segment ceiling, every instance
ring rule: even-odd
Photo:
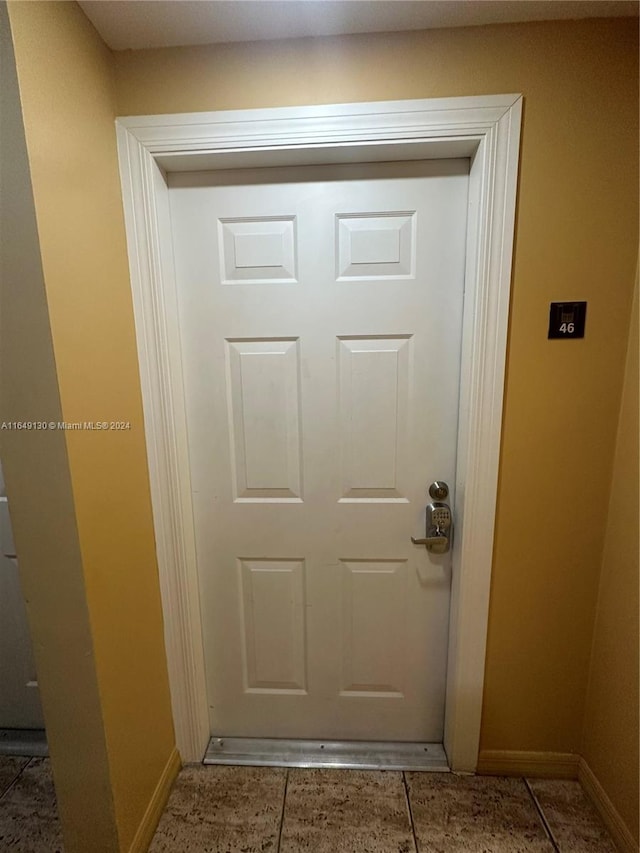
[[[638,0],[80,0],[80,5],[109,47],[115,50],[135,49],[355,33],[369,33],[529,21],[606,17],[638,16]]]

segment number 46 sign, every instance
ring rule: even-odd
[[[572,339],[584,337],[587,304],[584,300],[580,302],[552,302],[550,306],[548,339],[555,339],[568,338]]]

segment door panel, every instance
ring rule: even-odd
[[[301,499],[301,454],[299,420],[299,348],[297,340],[227,340],[227,381],[231,442],[230,453],[235,501],[255,500],[260,502],[265,500],[286,501]]]
[[[304,561],[292,560],[241,560],[242,610],[242,620],[244,627],[245,682],[247,692],[306,692],[306,660],[304,618]]]
[[[212,731],[224,735],[434,741],[442,739],[450,584],[450,556],[435,557],[409,540],[423,534],[427,485],[437,477],[454,484],[468,171],[465,160],[170,175],[170,200],[184,370],[191,474]]]
[[[408,446],[408,377],[411,348],[411,336],[398,338],[382,337],[374,338],[340,339],[338,347],[338,386],[340,421],[340,461],[342,476],[342,488],[340,501],[373,500],[406,500],[407,477],[409,473]]]
[[[343,658],[341,695],[402,698],[404,694],[406,650],[402,635],[394,637],[393,645],[379,627],[383,625],[404,626],[406,618],[406,606],[407,568],[406,561],[383,561],[342,561],[343,587],[343,635],[342,640]]]

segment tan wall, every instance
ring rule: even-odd
[[[640,748],[638,731],[640,674],[638,648],[639,628],[639,395],[638,288],[637,283],[615,453],[611,494],[599,592],[584,729],[583,756],[638,842],[639,838],[638,759]]]
[[[68,851],[104,853],[115,851],[116,834],[103,720],[95,668],[95,659],[77,531],[66,443],[62,432],[0,430],[0,449],[11,505],[12,522],[19,555],[21,582],[27,606],[42,702],[46,714],[49,745]],[[46,422],[62,420],[55,365],[15,67],[5,3],[0,3],[0,189],[0,421],[10,423],[40,419]],[[73,811],[82,803],[83,822],[74,820]]]
[[[9,10],[24,117],[46,292],[62,413],[66,421],[126,421],[132,428],[121,432],[65,432],[80,551],[102,710],[114,808],[121,849],[127,851],[174,746],[151,511],[135,339],[114,130],[115,106],[111,55],[75,3],[10,2]],[[75,803],[78,817],[83,815],[82,798]],[[91,763],[93,756],[81,755],[77,759]],[[28,360],[31,352],[25,348],[20,356]]]
[[[524,93],[525,103],[504,431],[482,738],[484,749],[574,751],[579,749],[604,527],[601,506],[607,500],[618,410],[637,248],[638,109],[637,21],[620,20],[533,24],[115,53],[118,113],[137,114],[514,92]],[[589,301],[586,339],[572,342],[546,340],[549,300],[584,299]]]

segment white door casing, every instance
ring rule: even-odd
[[[469,161],[457,159],[169,174],[169,194],[180,323],[195,528],[212,735],[345,740],[442,742],[450,584],[450,555],[433,555],[409,539],[424,536],[427,483],[439,478],[454,486]]]
[[[522,99],[517,94],[476,97],[122,118],[116,122],[145,418],[145,425],[165,627],[165,638],[177,741],[184,762],[201,759],[209,734],[182,377],[166,177],[167,172],[225,168],[470,157],[470,171],[456,485],[457,532],[454,549],[444,741],[450,765],[456,770],[475,770],[478,755],[497,483]]]

